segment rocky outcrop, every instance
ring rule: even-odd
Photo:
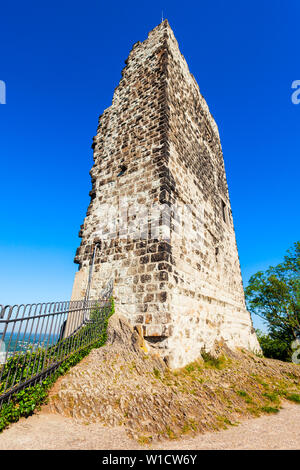
[[[299,394],[300,368],[295,365],[262,358],[245,351],[232,351],[224,344],[216,342],[213,355],[204,354],[196,361],[181,369],[171,371],[155,351],[148,348],[140,334],[124,317],[113,315],[109,322],[107,345],[94,350],[65,376],[59,379],[51,392],[48,406],[49,411],[71,417],[85,424],[100,422],[109,426],[124,425],[128,434],[141,442],[148,442],[163,438],[175,438],[184,434],[219,429],[235,423],[245,418],[258,415],[268,408],[277,409],[281,399],[292,394]]]

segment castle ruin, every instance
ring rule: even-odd
[[[181,367],[197,358],[202,349],[210,350],[216,340],[224,340],[229,347],[242,347],[252,350],[260,350],[250,316],[246,307],[221,145],[217,126],[180,51],[172,30],[166,20],[150,32],[145,41],[134,44],[122,73],[122,78],[114,93],[112,104],[100,117],[97,132],[93,142],[94,164],[90,172],[92,180],[91,200],[80,232],[81,242],[74,261],[80,265],[75,277],[72,295],[73,300],[85,298],[88,287],[90,297],[99,298],[109,282],[113,282],[116,312],[125,315],[133,326],[137,326],[147,342],[158,351],[171,367]],[[89,270],[94,255],[92,278]]]

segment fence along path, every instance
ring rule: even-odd
[[[111,302],[108,296],[97,300],[87,300],[43,303],[0,306],[0,408],[4,401],[9,400],[12,394],[27,386],[38,382],[58,368],[65,360],[78,351],[96,342],[103,332],[105,323],[111,308]]]

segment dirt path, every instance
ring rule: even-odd
[[[11,449],[27,450],[32,449],[38,450],[43,449],[87,449],[91,450],[112,449],[189,449],[300,449],[300,405],[284,404],[283,409],[277,414],[244,421],[239,425],[220,432],[200,434],[193,438],[170,441],[165,441],[157,445],[147,446],[141,446],[127,437],[123,427],[110,428],[97,424],[82,425],[75,422],[72,418],[68,418],[58,415],[41,412],[27,419],[22,419],[0,434],[0,450]]]

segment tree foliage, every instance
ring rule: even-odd
[[[286,342],[279,338],[274,338],[260,330],[256,330],[256,334],[262,350],[264,357],[276,359],[283,361],[290,361],[292,352],[290,343]]]
[[[292,341],[300,336],[300,241],[297,241],[287,252],[284,258],[283,262],[274,267],[270,266],[265,272],[259,271],[250,278],[249,283],[245,291],[248,309],[253,313],[259,316],[266,322],[269,335],[268,349],[275,348],[277,343],[278,348],[284,350],[283,346],[279,347],[279,342],[283,343],[289,348]],[[264,342],[266,348],[266,337],[260,340]],[[273,342],[271,348],[271,339]]]

